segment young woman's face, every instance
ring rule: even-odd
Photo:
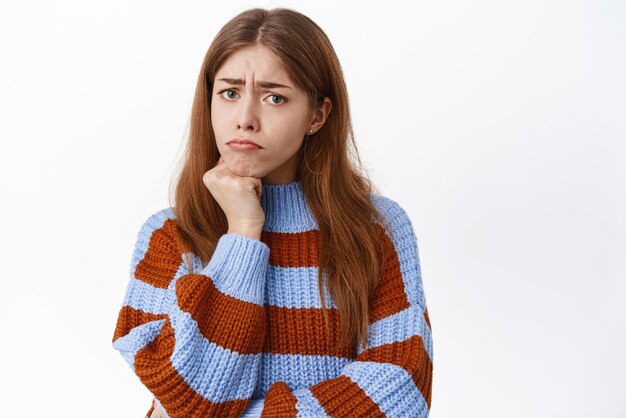
[[[257,45],[239,50],[231,55],[216,73],[213,86],[211,105],[211,120],[218,149],[229,169],[236,175],[261,178],[264,183],[274,184],[291,182],[295,179],[297,152],[312,126],[313,113],[310,107],[307,94],[293,83],[274,54],[265,47]],[[260,147],[245,147],[232,144],[242,140],[251,140]]]

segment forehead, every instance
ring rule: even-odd
[[[220,77],[241,78],[245,78],[250,77],[277,82],[282,81],[287,83],[290,79],[282,63],[277,56],[266,47],[258,45],[241,48],[229,56],[229,57],[219,69],[216,75],[216,79]]]

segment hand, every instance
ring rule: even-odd
[[[259,240],[265,220],[265,215],[260,203],[260,198],[262,190],[262,180],[254,177],[244,177],[233,174],[221,156],[215,167],[206,172],[203,176],[203,182],[207,188],[224,212],[228,221],[228,232],[249,236]]]
[[[164,414],[159,406],[155,404],[155,407],[150,415],[150,417],[148,418],[165,418],[166,415]]]

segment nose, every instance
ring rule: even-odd
[[[252,95],[247,94],[240,102],[240,111],[237,123],[237,129],[242,131],[246,131],[250,130],[254,132],[258,131],[260,126],[259,121],[258,108],[258,104]]]

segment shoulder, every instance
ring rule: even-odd
[[[162,228],[164,224],[170,221],[174,222],[175,217],[172,208],[164,208],[150,214],[147,218],[142,224],[141,229],[150,230],[156,230]]]
[[[181,265],[183,258],[182,248],[173,211],[169,208],[156,211],[148,215],[139,228],[131,262],[131,274],[135,278],[159,288],[167,289],[173,278],[182,273]]]
[[[381,195],[373,193],[369,195],[371,200],[377,208],[387,214],[396,214],[403,210],[403,209],[398,202],[386,196]]]
[[[143,246],[147,246],[150,240],[158,236],[161,240],[170,242],[178,246],[178,236],[175,218],[172,208],[168,207],[156,211],[152,213],[144,220],[139,229],[137,239],[137,243]]]
[[[397,201],[385,196],[371,193],[370,197],[371,201],[380,212],[384,219],[389,230],[388,232],[396,237],[408,234],[414,236],[414,230],[413,225],[407,212]]]
[[[413,225],[405,209],[397,202],[387,197],[379,195],[372,194],[371,199],[383,216],[387,225],[385,229],[389,237],[395,253],[397,257],[397,264],[403,278],[405,291],[410,304],[419,306],[425,310],[425,300],[421,276],[420,256],[418,246],[418,242]]]

